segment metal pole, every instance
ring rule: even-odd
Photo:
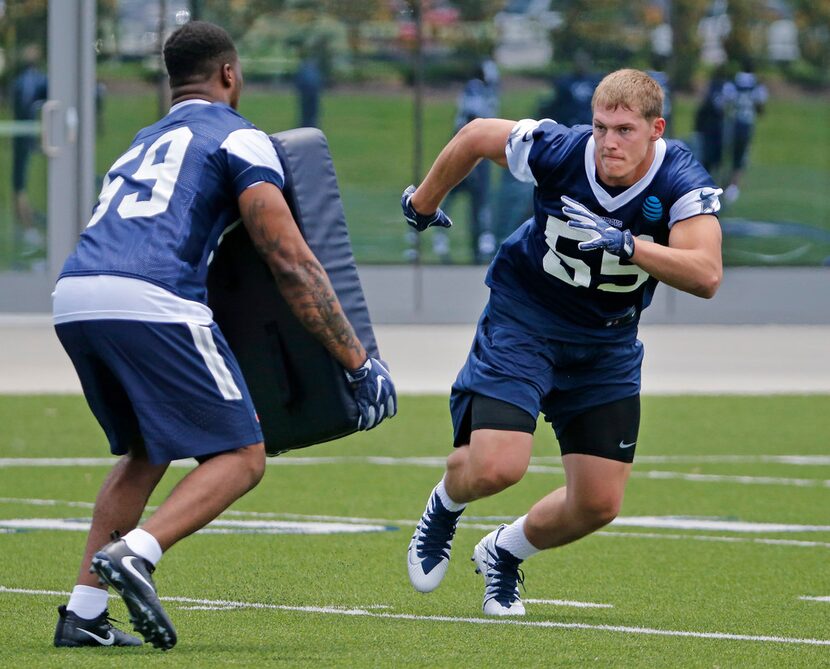
[[[79,232],[87,224],[89,216],[96,199],[95,177],[96,173],[95,159],[97,86],[95,45],[97,18],[97,9],[95,0],[81,0],[80,4],[78,72],[79,76],[78,91],[79,128],[78,135],[78,204],[79,208],[77,220]]]
[[[414,0],[413,7],[416,28],[415,39],[414,88],[413,181],[415,185],[419,184],[422,176],[423,148],[423,108],[424,84],[423,31],[423,23],[422,0]],[[415,268],[413,301],[416,312],[421,312],[423,305],[423,269],[421,263],[421,234],[416,232],[414,250],[414,261]]]
[[[417,185],[420,181],[422,174],[423,148],[423,104],[424,82],[423,35],[423,25],[421,0],[416,0],[414,4],[415,24],[416,29],[415,40],[414,87],[414,142],[413,165],[413,182]]]
[[[167,0],[159,0],[158,6],[159,10],[158,35],[157,43],[159,60],[158,93],[158,118],[161,118],[167,114],[170,105],[169,90],[167,83],[167,77],[163,60],[163,47],[166,30]]]

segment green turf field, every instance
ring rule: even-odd
[[[0,667],[265,666],[308,667],[817,667],[830,665],[830,397],[646,397],[638,456],[619,523],[568,547],[540,554],[525,563],[527,617],[506,622],[481,615],[482,582],[468,559],[473,547],[488,529],[524,513],[532,501],[563,482],[556,445],[546,425],[540,425],[532,470],[514,489],[470,506],[456,537],[452,563],[443,587],[428,596],[413,592],[406,577],[405,549],[428,492],[440,476],[451,433],[445,397],[402,397],[399,416],[374,431],[273,459],[261,485],[222,516],[213,533],[195,535],[174,548],[161,562],[155,578],[179,634],[179,644],[167,654],[150,648],[57,650],[50,645],[58,606],[72,585],[85,533],[47,528],[88,519],[97,488],[108,468],[107,462],[78,460],[107,456],[106,446],[80,397],[0,397],[0,646]],[[157,504],[187,469],[174,468],[150,503]],[[120,601],[112,602],[112,615],[127,619]]]

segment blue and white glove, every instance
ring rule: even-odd
[[[602,249],[625,260],[629,260],[633,256],[635,243],[634,238],[630,230],[622,230],[614,227],[602,218],[571,198],[563,195],[561,200],[565,206],[562,209],[563,214],[569,218],[568,226],[573,229],[580,229],[589,231],[592,235],[592,239],[578,243],[578,249],[585,251]]]
[[[417,212],[411,204],[411,199],[416,189],[415,185],[410,185],[403,193],[401,199],[401,205],[404,217],[409,225],[419,232],[421,232],[432,226],[447,228],[452,227],[452,220],[439,208],[433,213],[428,215],[424,215]]]
[[[345,372],[347,379],[352,387],[359,410],[358,430],[368,430],[374,428],[385,418],[392,418],[397,412],[397,400],[395,387],[389,372],[381,361],[370,357],[363,365],[356,370]]]

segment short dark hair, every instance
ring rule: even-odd
[[[170,86],[174,87],[190,83],[197,83],[209,79],[217,65],[237,58],[237,53],[233,41],[223,28],[204,21],[190,21],[173,32],[166,41],[163,48],[163,57],[170,79]]]

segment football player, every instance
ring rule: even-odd
[[[717,216],[720,190],[684,144],[664,139],[663,92],[657,82],[642,71],[626,69],[608,74],[597,87],[592,100],[593,125],[570,128],[552,121],[479,119],[466,126],[444,147],[420,187],[408,187],[401,198],[404,216],[414,229],[452,225],[439,206],[446,193],[483,158],[509,168],[517,179],[534,184],[534,215],[502,244],[486,276],[491,295],[479,322],[471,351],[452,388],[450,403],[456,448],[448,459],[444,476],[432,492],[408,548],[408,572],[414,588],[425,593],[437,588],[446,571],[457,522],[467,503],[500,492],[519,481],[527,470],[539,412],[552,424],[560,446],[566,483],[540,500],[523,517],[488,534],[476,546],[472,557],[485,582],[483,613],[502,617],[526,613],[519,595],[520,563],[540,551],[570,543],[606,525],[618,514],[635,453],[640,417],[639,391],[643,348],[637,337],[638,322],[659,281],[702,298],[713,297],[722,279],[721,232]]]
[[[134,628],[156,647],[169,650],[177,641],[175,629],[160,603],[151,574],[164,551],[204,526],[259,482],[266,466],[263,438],[251,398],[237,363],[205,302],[208,261],[224,230],[241,216],[253,243],[273,273],[279,290],[301,323],[319,339],[342,366],[355,392],[362,429],[369,429],[395,413],[395,388],[380,361],[369,358],[343,311],[324,270],[303,239],[283,195],[284,172],[270,139],[236,111],[244,81],[234,43],[222,28],[194,20],[175,31],[164,44],[164,56],[172,91],[172,106],[165,118],[142,130],[108,172],[92,218],[62,270],[53,295],[55,331],[76,368],[89,406],[107,435],[112,453],[121,456],[98,494],[78,580],[66,607],[61,606],[54,640],[55,646],[138,645],[142,641],[113,627],[108,619],[106,585],[112,586],[124,598]],[[149,497],[173,459],[194,458],[199,462],[149,518],[137,528]]]

